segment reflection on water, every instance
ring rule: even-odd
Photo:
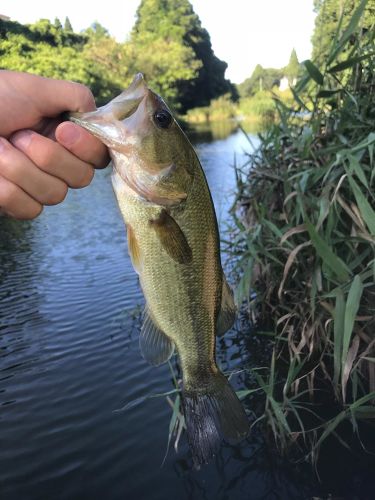
[[[270,454],[259,435],[254,435],[238,446],[223,446],[216,460],[199,471],[193,470],[186,442],[182,443],[177,454],[172,450],[168,453],[164,466],[160,468],[166,449],[170,410],[165,398],[149,400],[124,413],[112,412],[127,402],[151,393],[162,393],[173,388],[168,366],[149,367],[139,354],[135,319],[143,301],[136,275],[133,271],[127,254],[124,227],[113,197],[108,171],[98,173],[89,189],[70,192],[62,207],[48,207],[39,219],[30,223],[0,220],[0,498],[8,500],[81,499],[240,499],[305,498],[308,481]],[[208,178],[222,228],[225,224],[235,185],[235,176],[232,168],[234,152],[239,160],[249,145],[241,131],[229,134],[234,124],[216,126],[208,133],[191,135]],[[224,370],[243,367],[251,356],[246,346],[246,337],[232,332],[218,343],[218,359]],[[232,380],[239,388],[244,379],[243,373]]]
[[[190,131],[190,139],[194,142],[196,137],[198,142],[210,142],[217,141],[225,139],[237,130],[238,124],[233,120],[228,120],[226,121],[222,121],[200,124],[196,124]]]

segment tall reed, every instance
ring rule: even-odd
[[[249,155],[245,166],[237,169],[238,193],[235,214],[237,232],[235,253],[241,277],[237,287],[238,304],[245,302],[251,319],[270,328],[273,341],[273,353],[268,373],[255,373],[258,384],[263,389],[266,400],[264,412],[260,417],[269,424],[282,449],[291,443],[308,441],[311,457],[315,457],[321,445],[329,435],[335,435],[344,443],[339,431],[341,422],[351,421],[354,433],[358,428],[358,421],[375,419],[375,205],[374,132],[375,112],[374,30],[361,31],[359,25],[367,1],[361,1],[345,32],[338,31],[323,67],[318,67],[310,60],[304,62],[306,72],[293,91],[295,106],[288,107],[275,97],[275,104],[281,121],[262,134],[259,148]],[[332,400],[333,413],[321,412],[318,404]]]

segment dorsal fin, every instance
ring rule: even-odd
[[[158,326],[152,317],[148,307],[145,307],[143,324],[141,329],[139,343],[142,355],[146,361],[152,365],[157,366],[166,362],[172,356],[174,348],[174,344]]]

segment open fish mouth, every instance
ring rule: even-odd
[[[142,73],[137,73],[129,87],[118,96],[105,105],[94,111],[86,112],[73,112],[68,114],[68,119],[84,128],[100,139],[104,142],[103,138],[110,138],[113,131],[113,123],[117,121],[122,121],[134,114],[141,102],[149,91]],[[114,143],[118,141],[113,140]]]

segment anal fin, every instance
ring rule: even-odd
[[[166,362],[172,356],[174,348],[174,344],[160,328],[155,323],[147,306],[144,312],[144,319],[140,334],[139,344],[142,355],[147,362],[154,366],[157,366]]]

